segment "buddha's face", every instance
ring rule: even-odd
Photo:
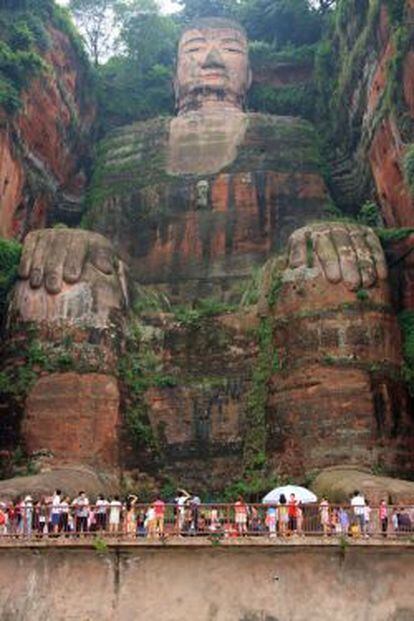
[[[247,40],[244,34],[237,28],[224,24],[219,27],[212,27],[201,25],[185,31],[179,43],[177,72],[175,82],[177,104],[179,111],[201,108],[207,102],[217,104],[230,105],[240,109],[242,108],[251,79],[248,56]]]

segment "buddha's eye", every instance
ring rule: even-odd
[[[194,48],[190,48],[186,50],[187,55],[188,54],[193,53],[200,51],[201,48],[199,47],[192,47]]]
[[[232,53],[238,54],[242,54],[242,51],[239,49],[230,47],[226,47],[225,50],[226,51]]]

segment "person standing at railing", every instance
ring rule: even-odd
[[[116,495],[109,503],[109,531],[111,534],[115,534],[119,532],[121,517],[122,504],[120,501],[119,496]]]
[[[348,535],[349,533],[350,524],[348,512],[345,507],[340,507],[338,513],[341,532],[342,535]]]
[[[32,533],[33,517],[33,503],[31,495],[27,495],[24,500],[22,504],[23,514],[23,532],[24,536],[31,537]]]
[[[288,526],[290,534],[297,534],[297,526],[298,506],[298,502],[294,493],[293,492],[290,496],[288,504],[288,515],[289,519]]]
[[[70,529],[69,528],[69,524],[70,502],[70,498],[66,495],[61,501],[60,510],[61,508],[60,519],[60,531],[64,533],[68,533]]]
[[[98,531],[105,531],[107,527],[107,516],[109,503],[105,498],[103,494],[99,494],[96,503],[96,525]]]
[[[379,521],[383,537],[387,537],[388,525],[388,508],[387,503],[385,499],[382,499],[380,503],[379,510]]]
[[[372,529],[373,527],[371,521],[371,513],[372,511],[368,499],[365,499],[364,514],[364,533],[365,537],[368,537],[372,535]]]
[[[321,501],[319,505],[320,520],[323,530],[323,534],[326,538],[330,533],[330,512],[329,503],[326,497],[324,496]]]
[[[285,495],[281,494],[279,498],[278,516],[279,532],[282,537],[286,536],[289,518],[288,512],[287,501]]]
[[[176,507],[176,526],[177,534],[181,534],[184,529],[186,513],[186,502],[190,499],[190,495],[187,491],[182,489],[183,490],[178,490],[178,495],[175,499]]]
[[[267,528],[269,532],[269,536],[272,537],[276,537],[277,515],[277,508],[274,506],[269,506],[266,513],[265,523]]]
[[[39,502],[36,503],[35,508],[35,528],[40,536],[47,534],[47,508],[44,496],[42,497]]]
[[[80,491],[77,498],[73,501],[72,505],[75,510],[75,528],[77,533],[87,533],[88,524],[89,506],[89,501],[84,491]]]
[[[365,499],[363,495],[356,489],[351,500],[351,506],[353,510],[355,518],[360,530],[360,534],[365,534]]]
[[[197,534],[199,529],[198,523],[199,519],[199,507],[201,503],[201,499],[197,495],[193,495],[190,501],[191,522],[190,526],[190,530],[193,534]]]
[[[136,535],[136,513],[135,506],[138,499],[136,495],[129,495],[126,502],[124,522],[124,531],[127,536],[132,536]]]
[[[155,515],[155,530],[158,536],[162,537],[164,533],[164,526],[165,508],[165,504],[163,500],[158,495],[156,499],[153,504]]]
[[[0,536],[2,535],[6,535],[7,533],[7,513],[4,506],[0,506]]]
[[[52,531],[55,535],[59,532],[60,524],[61,506],[60,508],[61,502],[61,490],[57,489],[53,494],[52,498],[51,509],[51,518]]]
[[[248,512],[248,508],[242,496],[239,496],[237,500],[234,505],[235,514],[235,518],[236,528],[239,536],[247,535],[247,526]]]

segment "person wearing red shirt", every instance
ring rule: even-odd
[[[289,522],[288,520],[289,528],[290,533],[296,533],[297,531],[298,503],[293,492],[290,496],[288,504],[288,514]]]
[[[164,533],[164,524],[165,508],[165,504],[158,496],[153,505],[155,516],[155,529],[159,536],[162,536]]]

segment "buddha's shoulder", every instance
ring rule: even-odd
[[[316,135],[314,126],[308,121],[300,117],[286,116],[280,116],[255,112],[246,112],[248,122],[247,126],[249,134],[259,134],[264,140],[277,138],[283,141],[293,137],[301,136],[305,139],[314,139]]]
[[[117,128],[109,132],[99,143],[97,153],[98,159],[107,161],[125,159],[131,157],[147,157],[150,152],[158,151],[166,145],[168,141],[169,130],[171,121],[171,117],[157,117],[148,120],[135,122],[135,123]]]
[[[227,172],[233,172],[251,170],[298,171],[315,172],[320,170],[321,162],[316,133],[312,124],[299,117],[278,116],[267,114],[247,112],[246,132],[238,148],[237,159],[227,168]]]

